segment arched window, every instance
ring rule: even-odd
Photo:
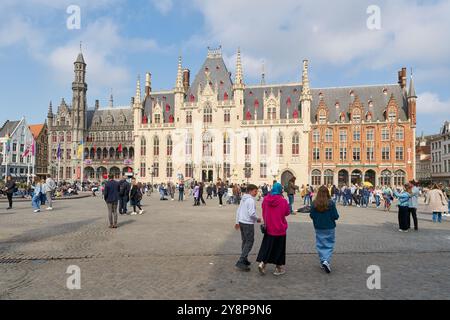
[[[260,138],[260,154],[263,155],[267,155],[267,137],[265,133],[263,133]]]
[[[389,170],[385,170],[381,172],[380,179],[380,184],[383,186],[390,186],[391,184],[391,180],[392,174]]]
[[[312,173],[312,185],[315,186],[320,186],[321,184],[321,171],[317,170],[313,170]]]
[[[224,155],[230,155],[231,151],[231,141],[229,136],[226,132],[224,135],[223,147],[223,151]]]
[[[403,170],[399,170],[395,172],[394,177],[394,185],[397,186],[403,186],[406,182],[406,174]]]
[[[167,138],[167,156],[172,156],[173,150],[173,144],[171,136],[169,135]]]
[[[326,170],[324,173],[324,185],[329,186],[334,184],[334,174],[332,170]]]
[[[189,133],[186,137],[186,155],[192,155],[192,135],[190,134]]]
[[[115,156],[115,149],[111,147],[109,150],[109,155],[110,159],[113,159]]]
[[[297,157],[299,156],[300,138],[300,136],[298,132],[297,132],[293,134],[292,141],[292,156]]]
[[[146,141],[145,137],[141,137],[141,156],[146,156]]]
[[[207,132],[206,132],[203,137],[203,144],[202,148],[203,152],[203,157],[212,157],[213,155],[213,139],[211,135]]]
[[[283,155],[283,135],[280,131],[277,136],[276,145],[276,153],[278,157],[282,157]]]
[[[212,123],[212,110],[211,106],[207,105],[204,109],[203,122],[206,123]]]
[[[159,156],[159,140],[158,136],[154,136],[153,141],[153,155],[155,156]]]

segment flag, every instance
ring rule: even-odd
[[[31,147],[31,152],[32,156],[35,156],[35,143],[34,139],[33,139]]]
[[[61,160],[61,146],[62,145],[58,144],[57,155],[58,160]]]
[[[118,148],[118,152],[121,153],[122,153],[123,149],[122,148],[122,144],[119,144]]]
[[[7,134],[6,137],[6,152],[9,153],[11,148],[10,147],[11,143],[11,139],[10,134]]]

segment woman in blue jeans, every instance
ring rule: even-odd
[[[42,188],[41,179],[38,177],[36,177],[35,180],[35,185],[33,194],[32,199],[32,206],[34,210],[34,213],[39,213],[40,211],[41,202],[42,198]]]
[[[331,272],[331,266],[330,264],[335,244],[335,233],[336,223],[335,221],[339,219],[339,215],[337,211],[336,206],[332,200],[327,187],[323,186],[319,188],[316,198],[311,207],[311,211],[310,216],[313,221],[316,234],[316,248],[319,255],[321,266],[322,269],[329,273]]]

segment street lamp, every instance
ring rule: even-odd
[[[247,185],[249,182],[249,178],[251,177],[251,173],[253,170],[253,168],[249,167],[245,167],[243,168],[245,177],[247,180]]]

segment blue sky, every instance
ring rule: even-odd
[[[363,0],[345,0],[333,2],[322,0],[238,0],[194,0],[190,1],[166,0],[69,0],[2,0],[0,4],[0,122],[26,116],[29,123],[44,122],[50,100],[55,109],[63,96],[70,103],[73,62],[79,50],[79,42],[83,40],[83,50],[87,64],[88,103],[91,108],[97,98],[102,106],[106,106],[112,89],[115,105],[128,105],[135,91],[136,79],[139,73],[143,80],[145,72],[151,72],[153,89],[172,89],[175,83],[178,54],[183,56],[183,66],[191,69],[193,77],[205,59],[208,46],[215,47],[222,45],[224,58],[230,71],[234,72],[236,51],[239,46],[242,50],[245,83],[259,83],[262,60],[265,64],[267,82],[274,83],[299,81],[301,74],[301,60],[309,58],[312,87],[319,87],[393,83],[397,82],[397,71],[403,66],[414,69],[418,102],[418,132],[435,133],[445,120],[450,118],[450,1],[377,0],[381,15],[381,29],[369,31],[366,22],[369,17],[366,9],[374,2]],[[70,30],[66,28],[67,7],[73,4],[81,8],[81,30]]]

